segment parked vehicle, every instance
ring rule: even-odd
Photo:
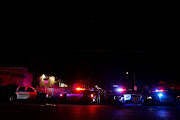
[[[86,104],[100,104],[100,97],[98,97],[98,93],[96,91],[92,91],[89,89],[83,89],[77,88],[77,89],[67,94],[60,94],[60,98],[63,99],[65,98],[65,102],[75,103]]]
[[[14,93],[12,91],[9,95],[9,98],[8,98],[10,102],[13,102],[19,100],[34,100],[38,102],[42,102],[45,101],[46,97],[49,97],[45,94],[47,93],[38,92],[35,88],[31,87],[19,86]]]
[[[146,96],[144,100],[145,104],[150,105],[155,105],[153,104],[157,105],[161,105],[162,104],[167,105],[171,104],[172,105],[177,105],[177,104],[179,100],[179,98],[174,90],[168,89],[154,89],[156,90],[152,90],[151,93],[150,93]]]

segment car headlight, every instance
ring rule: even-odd
[[[159,98],[160,98],[164,95],[161,93],[158,94]]]
[[[150,96],[148,97],[146,98],[148,99],[152,99],[152,97]]]

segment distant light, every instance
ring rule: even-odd
[[[118,87],[118,85],[113,85],[113,87]]]
[[[127,75],[130,73],[126,72]]]
[[[60,97],[64,96],[62,95],[64,94],[60,94]]]

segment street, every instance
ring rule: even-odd
[[[42,120],[73,120],[121,120],[119,119],[126,120],[136,120],[145,119],[152,120],[150,119],[165,120],[176,120],[180,119],[180,104],[178,107],[168,106],[146,106],[139,104],[135,104],[113,105],[83,105],[61,104],[47,104],[47,103],[43,105],[34,103],[0,103],[0,112],[1,118],[5,119],[9,119],[14,120],[12,119],[24,120],[28,119],[35,120],[33,119]]]

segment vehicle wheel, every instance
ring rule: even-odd
[[[10,96],[9,99],[10,102],[14,101],[14,97],[12,96]]]
[[[14,95],[10,96],[8,100],[10,101],[8,102],[14,102],[16,100],[16,96],[12,96]]]

